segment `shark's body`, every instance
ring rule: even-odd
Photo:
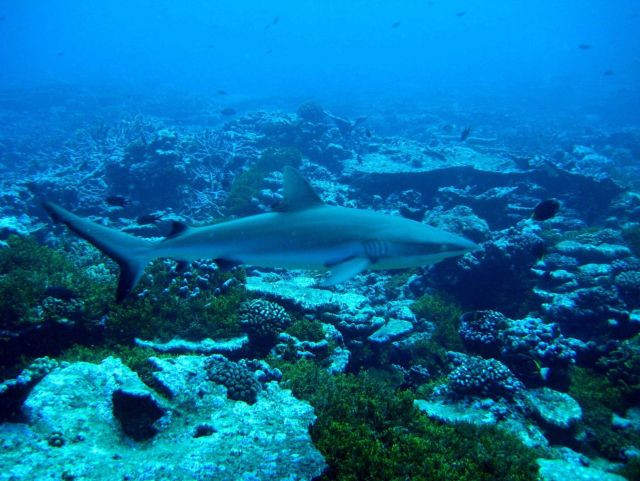
[[[55,220],[65,223],[71,230],[94,245],[116,261],[122,267],[116,300],[121,301],[136,285],[147,263],[156,258],[167,257],[183,262],[206,258],[229,264],[246,264],[267,267],[281,267],[295,269],[330,269],[331,273],[322,284],[331,285],[344,281],[367,269],[387,269],[411,267],[430,264],[477,249],[474,243],[457,235],[407,219],[366,210],[353,209],[325,205],[295,169],[284,168],[284,200],[280,209],[275,212],[252,216],[205,227],[190,227],[176,223],[171,234],[160,242],[147,241],[86,220],[52,203],[45,203],[45,208]]]

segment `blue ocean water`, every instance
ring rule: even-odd
[[[132,2],[69,1],[61,4],[37,1],[3,2],[0,53],[3,85],[26,85],[44,82],[67,82],[81,86],[120,86],[134,93],[163,86],[210,95],[221,89],[245,99],[270,97],[309,98],[351,106],[380,105],[424,108],[442,101],[516,110],[523,116],[542,110],[552,118],[554,113],[572,112],[629,120],[638,109],[638,13],[635,1],[493,2],[364,1],[336,2],[303,1],[297,2],[177,2],[152,0]]]
[[[640,479],[640,5],[636,0],[495,1],[463,0],[237,1],[171,0],[0,1],[0,481],[47,479],[437,480]]]

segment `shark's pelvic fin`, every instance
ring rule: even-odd
[[[331,266],[331,270],[328,276],[318,284],[322,287],[332,286],[347,280],[355,276],[369,267],[371,262],[368,258],[362,257],[353,257]]]
[[[147,263],[153,259],[152,251],[154,244],[146,240],[135,237],[82,218],[51,202],[44,202],[43,206],[50,215],[54,221],[62,223],[79,236],[88,241],[120,265],[120,275],[117,288],[116,301],[120,302],[128,295],[138,282]]]
[[[189,230],[189,226],[186,224],[182,222],[176,221],[175,220],[171,222],[171,229],[169,233],[166,237],[165,240],[174,238],[184,233]]]
[[[287,211],[298,210],[323,205],[322,201],[307,181],[301,175],[297,170],[289,166],[285,166],[283,171],[284,183],[284,197],[282,202],[276,209],[282,212]]]

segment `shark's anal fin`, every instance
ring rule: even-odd
[[[319,286],[324,287],[332,286],[347,280],[355,276],[369,267],[372,261],[365,257],[353,257],[331,266],[331,270],[329,274],[326,278],[319,282]]]

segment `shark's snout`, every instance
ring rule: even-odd
[[[443,241],[441,247],[442,251],[446,251],[451,253],[453,255],[461,255],[470,252],[476,251],[482,249],[479,245],[472,241],[464,237],[454,234],[448,233],[447,239]]]
[[[472,241],[461,237],[459,245],[460,250],[463,250],[467,252],[472,252],[480,250],[481,248],[479,245]]]

